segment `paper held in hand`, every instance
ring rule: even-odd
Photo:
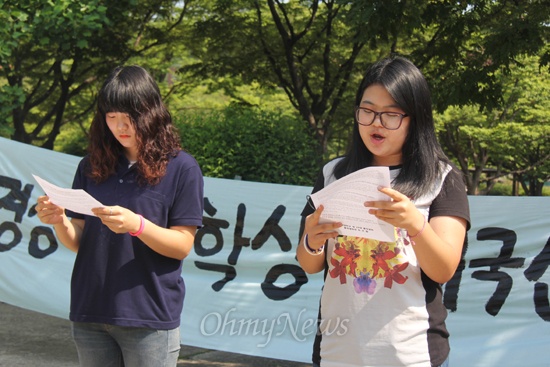
[[[380,220],[368,213],[369,208],[364,206],[364,201],[389,201],[390,197],[378,191],[379,186],[390,187],[389,167],[368,167],[350,174],[330,184],[321,190],[310,196],[316,209],[322,204],[324,208],[320,218],[320,223],[339,222],[343,224],[338,230],[339,234],[343,235],[369,238],[381,241],[395,242],[395,231],[392,225]]]
[[[85,191],[81,189],[76,190],[63,188],[56,186],[41,178],[33,174],[33,176],[38,183],[52,202],[53,203],[71,211],[87,215],[95,216],[91,210],[92,208],[103,207],[105,206],[99,202]]]

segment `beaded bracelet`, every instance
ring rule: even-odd
[[[418,236],[424,231],[424,230],[426,226],[427,221],[425,216],[423,216],[424,220],[423,225],[421,229],[417,234],[413,235],[409,235],[409,239],[410,239],[412,245],[415,245],[415,242],[411,239]]]
[[[142,233],[144,229],[145,223],[144,219],[142,215],[138,214],[138,215],[140,219],[140,225],[139,229],[135,232],[127,232],[132,236],[138,236]]]
[[[321,254],[324,250],[324,245],[320,247],[320,248],[316,250],[310,247],[308,241],[308,235],[306,234],[304,238],[304,243],[303,241],[304,247],[309,254],[316,256]]]

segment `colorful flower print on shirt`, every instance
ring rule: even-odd
[[[361,272],[359,277],[355,278],[353,282],[354,288],[356,292],[356,293],[360,293],[365,292],[370,295],[374,294],[376,287],[376,281],[370,277],[370,275],[368,272],[366,273]]]
[[[346,284],[349,276],[353,279],[353,285],[356,293],[361,293],[374,294],[377,284],[377,280],[383,280],[384,287],[391,289],[394,283],[403,284],[407,281],[408,277],[401,274],[409,265],[399,244],[404,245],[404,238],[400,232],[396,231],[397,242],[386,242],[364,238],[348,236],[342,236],[338,237],[329,263],[329,273],[332,278],[339,278],[340,284]]]

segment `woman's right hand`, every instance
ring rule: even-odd
[[[36,211],[39,219],[42,223],[52,225],[62,223],[64,218],[65,214],[64,208],[54,204],[50,201],[48,196],[40,196],[37,200]]]
[[[323,252],[318,250],[323,247],[328,239],[337,237],[338,233],[336,229],[342,226],[342,223],[319,223],[320,218],[324,208],[321,204],[312,214],[306,217],[304,231],[302,239],[297,248],[297,258],[300,265],[305,272],[311,274],[319,272],[324,269],[324,262],[325,256],[320,256]],[[311,250],[307,249],[305,245],[306,235],[307,237],[307,244]],[[317,251],[317,255],[313,253],[312,250]]]
[[[338,235],[337,228],[341,227],[342,223],[339,222],[319,224],[320,217],[324,209],[323,205],[320,205],[312,214],[306,217],[304,236],[307,235],[308,237],[308,244],[311,248],[316,250],[324,245],[327,240],[331,238],[336,238]]]

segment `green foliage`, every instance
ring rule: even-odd
[[[3,2],[0,8],[0,85],[2,91],[0,102],[0,118],[8,123],[14,139],[28,143],[41,142],[48,147],[52,147],[54,139],[63,123],[62,117],[67,103],[71,96],[83,91],[82,86],[73,88],[73,83],[77,85],[87,78],[93,80],[90,75],[80,75],[84,69],[89,72],[88,65],[79,70],[80,66],[89,61],[89,57],[100,52],[108,55],[99,38],[111,24],[106,14],[108,9],[97,0],[89,1],[62,0],[58,1],[35,0]]]
[[[349,120],[353,110],[353,88],[348,88],[350,80],[355,80],[359,77],[352,70],[366,41],[358,38],[365,26],[364,22],[348,22],[346,15],[350,10],[350,5],[332,0],[320,2],[270,0],[266,1],[250,0],[244,1],[213,0],[195,4],[196,10],[200,15],[193,30],[193,43],[189,45],[197,59],[195,63],[182,67],[181,71],[202,78],[218,80],[217,87],[223,89],[226,95],[231,95],[242,83],[249,84],[257,82],[266,88],[282,89],[295,110],[301,117],[304,125],[310,129],[317,140],[323,153],[327,153],[327,140],[333,134],[332,123],[339,120]],[[371,61],[379,56],[378,51],[363,55],[362,59]]]
[[[349,122],[353,117],[353,91],[366,66],[379,58],[393,54],[407,55],[421,68],[432,86],[434,105],[442,112],[449,106],[475,104],[483,109],[499,108],[503,101],[503,87],[498,78],[499,73],[508,73],[522,55],[537,55],[540,66],[550,59],[548,48],[549,33],[548,0],[512,2],[503,0],[441,1],[411,0],[372,0],[358,1],[336,0],[319,1],[251,0],[210,0],[192,4],[197,21],[192,30],[193,38],[188,47],[197,60],[179,69],[199,78],[212,80],[211,88],[222,88],[227,96],[243,83],[260,82],[263,86],[283,88],[294,108],[314,133],[324,153],[341,152],[340,146],[349,132]]]
[[[9,125],[4,124],[0,123],[0,137],[7,138],[9,139],[10,136],[13,132]]]
[[[224,135],[205,122],[221,127],[242,115],[244,120],[265,121],[268,115],[285,126],[299,114],[307,134],[292,123],[294,131],[317,142],[325,158],[344,153],[353,121],[353,95],[366,65],[389,54],[405,54],[421,68],[432,88],[434,104],[442,113],[437,116],[439,136],[446,150],[467,174],[471,194],[484,185],[488,191],[497,180],[484,174],[489,171],[497,176],[516,174],[525,192],[537,195],[548,172],[548,112],[550,108],[550,86],[548,67],[550,61],[548,0],[510,1],[500,0],[442,1],[412,0],[319,1],[255,0],[137,0],[117,1],[89,0],[7,0],[0,3],[0,136],[80,155],[84,152],[86,134],[98,85],[115,65],[133,63],[145,66],[159,83],[165,101],[175,117],[183,114],[182,121],[199,124],[215,138],[203,143],[209,148],[205,165],[217,177],[240,175],[248,179],[259,180],[261,164],[243,174],[242,167],[254,167],[254,156],[265,157],[261,148],[242,156],[244,142],[258,140],[263,149],[284,151],[278,143],[266,144],[261,132],[247,125],[255,134],[242,134],[223,146],[228,155],[215,155],[216,141],[224,141]],[[262,109],[234,109],[201,115],[198,111],[224,108],[231,103]],[[305,154],[294,160],[320,163],[322,154],[304,160]],[[293,175],[278,167],[279,173],[275,182]],[[234,138],[236,132],[222,131]],[[241,131],[242,127],[236,123],[232,128]],[[277,130],[270,124],[265,130]]]
[[[487,195],[494,196],[511,196],[512,194],[512,184],[510,183],[504,184],[506,183],[496,183],[487,193]]]
[[[514,195],[513,190],[513,182],[510,180],[499,180],[487,193],[487,195],[494,196],[510,196]],[[546,197],[550,196],[550,183],[543,187],[541,195]],[[521,184],[519,189],[515,196],[528,196],[528,195],[523,188]]]
[[[146,0],[138,2],[134,0],[105,2],[101,0],[35,0],[13,1],[0,2],[0,87],[3,93],[0,99],[0,124],[9,124],[12,138],[19,141],[34,144],[53,149],[55,141],[65,124],[83,124],[88,119],[95,97],[94,92],[112,68],[124,63],[131,57],[152,49],[165,42],[173,26],[178,24],[183,10],[173,0]]]
[[[518,64],[520,59],[526,55],[538,56],[537,62],[542,65],[548,55],[549,29],[549,0],[519,1],[493,0],[449,1],[431,1],[417,0],[421,3],[422,21],[410,31],[411,35],[401,33],[410,39],[406,40],[411,57],[429,79],[433,89],[435,105],[441,112],[450,105],[460,105],[475,104],[484,109],[498,108],[503,102],[504,90],[498,75],[510,73],[510,68]],[[406,21],[404,27],[410,29],[412,22]],[[414,1],[406,3],[414,7]]]
[[[510,68],[509,72],[499,72],[495,76],[503,90],[502,102],[491,110],[483,109],[478,105],[465,106],[461,107],[451,106],[442,114],[436,114],[437,127],[440,140],[451,157],[457,161],[466,177],[470,194],[489,192],[496,180],[504,176],[514,175],[529,195],[541,195],[544,183],[550,179],[550,78],[547,67],[538,69],[536,57],[521,57],[518,65]],[[494,176],[486,178],[482,175],[488,168],[494,171]],[[480,182],[487,180],[487,189],[479,190]]]
[[[542,189],[544,185],[550,178],[550,125],[547,119],[544,124],[531,125],[523,123],[507,123],[501,124],[494,129],[496,137],[491,153],[491,162],[497,162],[502,165],[505,170],[514,174],[518,179],[525,192],[532,196],[538,196],[542,195]]]
[[[81,127],[75,124],[73,124],[65,127],[60,133],[56,142],[55,148],[54,150],[73,155],[83,157],[87,152],[88,141],[88,137],[85,131],[83,131]]]
[[[4,133],[13,132],[13,120],[12,111],[17,108],[23,105],[25,98],[22,88],[16,86],[12,86],[4,84],[0,86],[0,131],[3,131]]]
[[[233,106],[220,111],[206,113],[192,112],[177,116],[176,121],[182,140],[182,147],[197,159],[205,176],[232,179],[239,176],[244,180],[262,182],[312,186],[318,172],[319,164],[316,143],[305,129],[302,122],[298,119],[256,109]]]

